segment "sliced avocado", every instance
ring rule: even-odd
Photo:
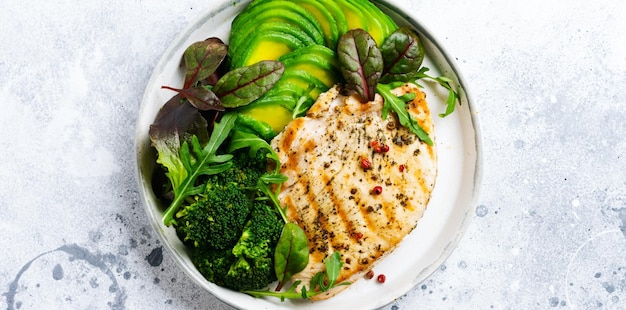
[[[232,24],[229,52],[232,68],[249,65],[259,61],[268,59],[281,61],[285,67],[282,77],[268,92],[252,103],[236,110],[241,116],[237,121],[266,139],[272,137],[294,118],[304,114],[322,92],[327,90],[342,79],[335,50],[338,38],[348,30],[360,28],[369,32],[379,45],[383,43],[384,39],[399,27],[390,18],[368,0],[253,0],[235,19]]]
[[[324,35],[317,20],[312,14],[302,7],[289,1],[284,1],[276,0],[274,1],[256,1],[244,9],[233,21],[231,25],[231,31],[229,41],[230,48],[229,55],[232,59],[234,55],[233,51],[241,51],[242,45],[246,45],[246,42],[250,40],[249,35],[262,25],[266,23],[284,23],[291,27],[297,28],[304,32],[316,43],[321,44],[325,43]]]
[[[331,11],[327,9],[325,5],[321,2],[316,0],[291,0],[301,6],[311,13],[317,20],[319,24],[324,35],[325,41],[326,46],[330,47],[334,49],[336,45],[337,41],[339,37],[339,30],[338,23]]]
[[[357,7],[353,4],[346,0],[336,0],[335,2],[339,7],[343,13],[345,17],[347,24],[347,30],[358,29],[362,29],[369,32],[369,21],[364,13]]]
[[[305,42],[300,41],[298,38],[286,33],[274,31],[267,31],[256,36],[247,41],[245,45],[240,47],[237,53],[234,53],[231,57],[231,68],[247,66],[263,60],[276,60],[281,56],[295,50],[306,46]]]
[[[232,41],[229,46],[229,54],[234,55],[240,52],[237,48],[248,47],[248,43],[256,37],[268,32],[278,32],[287,34],[301,41],[305,46],[317,44],[308,34],[298,27],[295,27],[288,23],[277,21],[261,23],[253,30],[244,35],[233,36]]]
[[[272,104],[271,102],[263,103],[255,103],[237,111],[242,116],[238,120],[247,127],[260,134],[264,139],[270,139],[277,133],[282,131],[285,125],[289,123],[292,119],[292,112],[288,109],[279,104]],[[268,129],[268,127],[272,129],[273,133]]]
[[[274,87],[281,91],[285,84],[290,84],[287,89],[292,90],[297,89],[295,88],[302,90],[296,94],[302,96],[308,96],[315,100],[320,93],[327,90],[328,88],[325,83],[309,72],[304,70],[300,70],[293,68],[286,68],[280,80],[276,83]],[[296,97],[295,100],[300,99]]]
[[[345,0],[362,12],[366,19],[370,21],[368,31],[377,43],[380,46],[389,35],[398,28],[391,18],[385,14],[377,7],[368,0]]]
[[[285,62],[289,61],[293,61],[293,59],[298,59],[304,55],[309,54],[317,56],[325,60],[324,62],[334,67],[338,67],[338,60],[334,49],[332,49],[323,45],[312,45],[306,47],[284,55],[279,58],[279,61]]]
[[[293,110],[297,102],[298,98],[305,96],[307,91],[298,86],[293,83],[284,83],[279,85],[275,85],[273,88],[252,104],[261,104],[269,103],[281,105],[289,110]]]
[[[282,62],[288,70],[299,70],[306,71],[325,84],[328,89],[339,81],[340,74],[338,62],[335,52],[327,47],[319,45],[312,45],[300,49],[280,57],[278,60]]]
[[[317,2],[321,3],[326,9],[333,17],[335,19],[338,30],[338,36],[340,36],[349,30],[347,22],[346,17],[341,8],[337,5],[336,0],[317,0]],[[327,46],[334,50],[336,46]]]

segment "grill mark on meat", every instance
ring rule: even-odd
[[[303,222],[301,212],[305,212],[305,211],[304,207],[300,212],[299,209],[295,207],[296,205],[293,200],[292,196],[287,196],[289,197],[285,197],[284,204],[287,208],[287,212],[291,214],[292,215],[292,219],[294,222],[301,223]]]
[[[292,127],[290,127],[286,132],[285,130],[283,138],[281,141],[281,148],[284,150],[289,150],[294,141],[296,136],[300,129],[301,128],[302,128],[304,123],[303,119],[296,119],[291,123],[293,123]]]

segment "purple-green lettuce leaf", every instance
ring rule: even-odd
[[[374,100],[375,96],[376,86],[381,76],[383,68],[383,60],[381,52],[376,43],[369,33],[361,29],[354,29],[347,32],[340,37],[337,47],[337,53],[340,66],[340,70],[348,86],[354,89],[360,96],[362,102],[370,101]]]
[[[175,88],[168,86],[162,86],[162,88],[178,92],[181,96],[188,100],[192,106],[199,110],[206,111],[212,110],[221,111],[225,110],[220,100],[214,92],[208,88],[200,86],[196,86],[188,88],[180,89]]]
[[[186,68],[184,86],[185,89],[194,86],[197,82],[208,78],[217,70],[227,54],[228,48],[220,38],[209,38],[203,41],[199,41],[192,44],[186,49],[183,56],[183,60]]]
[[[213,92],[219,97],[224,107],[229,108],[234,108],[246,105],[257,99],[267,92],[281,77],[284,71],[284,66],[281,62],[266,60],[254,64],[249,66],[237,68],[228,72],[221,77],[213,88]]]
[[[420,67],[424,58],[424,48],[417,34],[410,29],[402,27],[397,29],[385,39],[384,43],[380,47],[384,63],[384,67],[381,79],[381,83],[387,83],[397,81],[401,81],[405,82],[416,78]]]
[[[187,176],[187,172],[179,155],[182,144],[186,141],[190,141],[192,136],[196,136],[201,143],[207,143],[209,139],[207,129],[207,122],[193,106],[187,101],[183,101],[178,93],[170,99],[159,111],[154,122],[150,127],[149,134],[152,145],[157,151],[157,161],[161,166],[165,168],[165,175],[171,184],[171,188],[177,188]]]

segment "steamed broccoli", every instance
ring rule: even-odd
[[[203,276],[209,281],[221,286],[226,286],[225,279],[233,263],[238,259],[232,254],[231,249],[217,250],[208,246],[193,246],[191,254],[191,259],[193,263]]]
[[[236,183],[230,181],[220,185],[216,179],[213,183],[208,183],[205,192],[197,196],[197,200],[191,204],[183,207],[176,215],[176,227],[179,234],[184,242],[193,244],[195,246],[210,246],[216,249],[224,249],[231,248],[239,238],[249,212],[251,202],[247,195],[246,191]]]
[[[257,185],[262,177],[267,171],[267,151],[261,150],[252,153],[245,150],[233,152],[232,167],[217,174],[206,176],[201,180],[207,184],[203,192],[194,196],[176,213],[175,226],[180,237],[191,248],[192,262],[208,281],[238,291],[264,288],[276,279],[274,268],[273,253],[284,223],[280,215],[273,206],[268,205],[269,201],[258,198],[264,194],[259,191]]]
[[[278,214],[270,207],[263,202],[255,201],[252,206],[250,214],[237,242],[231,249],[219,250],[208,247],[196,248],[192,254],[194,263],[200,272],[204,275],[206,279],[221,286],[240,291],[264,288],[270,283],[276,280],[273,258],[273,250],[278,240],[284,223]]]
[[[247,151],[239,151],[234,153],[231,161],[233,165],[231,168],[219,174],[220,178],[232,182],[236,183],[241,187],[250,190],[254,190],[255,189],[259,179],[267,170],[267,162],[268,162],[265,151],[261,150],[251,156]]]
[[[261,257],[254,259],[247,259],[244,257],[239,257],[236,262],[232,264],[224,279],[226,287],[239,291],[259,289],[265,288],[270,283],[277,279],[274,270],[273,257]]]
[[[273,208],[264,203],[256,202],[253,206],[250,219],[246,224],[239,240],[232,250],[233,254],[239,257],[244,255],[246,258],[255,259],[261,257],[267,257],[273,255],[272,251],[280,235],[284,223]]]
[[[207,183],[203,192],[193,197],[192,203],[185,205],[176,214],[175,224],[178,234],[184,242],[197,246],[210,246],[217,249],[232,248],[239,238],[243,229],[244,224],[249,216],[252,202],[256,193],[254,188],[262,174],[266,171],[267,161],[259,151],[255,157],[251,157],[248,152],[236,152],[232,159],[232,167],[218,174],[208,176],[203,180]]]

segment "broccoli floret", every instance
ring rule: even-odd
[[[252,158],[247,151],[234,152],[232,160],[233,166],[229,169],[220,174],[219,179],[226,180],[239,184],[242,188],[251,189],[255,188],[259,179],[266,171],[268,161],[266,155],[268,153],[262,150],[257,152]]]
[[[232,264],[224,279],[225,286],[234,290],[241,291],[248,290],[261,289],[266,287],[270,283],[277,279],[274,270],[273,258],[269,257],[261,257],[249,260],[244,257],[239,257],[233,265]]]
[[[232,265],[238,259],[231,253],[230,249],[221,250],[217,250],[211,247],[205,246],[192,247],[191,260],[201,274],[209,281],[221,286],[227,286],[224,280]]]
[[[261,257],[267,257],[272,255],[271,251],[275,246],[282,230],[284,223],[278,214],[273,208],[262,202],[255,202],[252,208],[250,220],[246,223],[240,238],[234,247],[232,251],[234,255],[239,257],[244,256],[250,259],[255,259]]]
[[[224,280],[227,287],[238,291],[264,288],[270,283],[276,280],[276,277],[273,266],[273,250],[280,236],[284,223],[280,217],[273,208],[262,202],[255,202],[252,207],[250,219],[246,224],[239,240],[233,248],[232,254],[239,259],[231,266]]]
[[[202,247],[196,246],[193,252],[193,262],[206,279],[218,285],[239,291],[261,289],[276,280],[273,258],[273,250],[280,236],[284,223],[274,209],[262,202],[257,201],[252,204],[249,220],[246,222],[238,242],[230,249],[217,250],[210,247]]]
[[[191,244],[195,246],[210,246],[216,249],[228,249],[232,248],[239,238],[247,218],[250,210],[251,201],[248,197],[247,192],[236,183],[232,182],[228,182],[224,184],[208,183],[205,192],[197,196],[197,200],[191,204],[186,206],[176,214],[177,220],[176,228],[183,241]]]

